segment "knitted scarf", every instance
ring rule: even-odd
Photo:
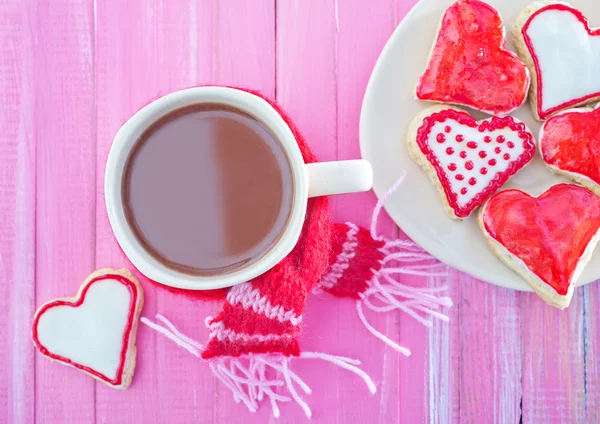
[[[222,290],[199,292],[168,288],[172,292],[202,300],[223,301],[221,312],[216,317],[207,317],[206,324],[209,330],[208,344],[204,346],[180,332],[173,324],[159,313],[154,322],[143,316],[142,322],[164,335],[197,357],[206,360],[213,373],[232,393],[236,401],[244,403],[250,411],[255,412],[263,400],[269,400],[274,416],[280,416],[279,403],[293,400],[300,405],[309,419],[312,412],[298,390],[310,395],[311,390],[292,369],[292,361],[300,359],[322,359],[350,371],[363,379],[372,394],[377,389],[371,378],[358,367],[360,360],[318,352],[302,352],[297,340],[307,299],[311,292],[326,292],[338,298],[354,299],[358,317],[373,335],[406,356],[411,355],[409,350],[393,341],[373,327],[365,317],[364,307],[378,313],[404,311],[427,326],[431,326],[431,318],[449,320],[439,309],[451,306],[451,299],[437,295],[446,287],[418,288],[402,283],[399,277],[403,275],[444,276],[447,269],[409,240],[387,240],[377,235],[377,218],[386,199],[396,187],[392,187],[389,193],[377,204],[370,230],[351,223],[331,224],[327,197],[309,199],[306,217],[301,236],[294,250],[271,270],[251,281]],[[293,123],[277,104],[254,91],[246,90],[265,99],[280,113],[294,134],[306,163],[316,163],[317,159]],[[396,186],[402,182],[402,174]]]

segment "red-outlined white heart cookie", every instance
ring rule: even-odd
[[[136,355],[135,341],[138,322],[143,304],[143,291],[137,279],[128,270],[101,269],[89,275],[81,286],[78,294],[72,298],[62,298],[50,301],[41,306],[35,314],[32,329],[32,336],[34,344],[41,354],[63,364],[74,367],[115,388],[124,389],[129,386],[135,369]]]
[[[550,305],[563,309],[569,305],[573,293],[574,285],[591,257],[594,249],[600,239],[600,198],[586,188],[571,184],[558,184],[550,188],[537,198],[519,190],[508,190],[497,193],[482,207],[479,217],[480,227],[492,251],[503,263],[514,271],[533,288],[540,297]]]
[[[414,161],[425,170],[439,193],[448,216],[455,219],[462,219],[467,217],[512,176],[529,163],[535,154],[535,139],[524,123],[512,117],[494,117],[478,122],[463,110],[447,105],[429,107],[415,117],[410,125],[407,138],[409,152]]]
[[[549,169],[558,174],[563,175],[588,188],[600,196],[600,104],[595,108],[581,108],[571,109],[552,116],[542,126],[539,137],[539,147],[542,158]]]
[[[450,6],[445,12],[440,23],[426,67],[416,87],[416,99],[465,106],[494,115],[506,115],[520,107],[526,100],[530,82],[529,70],[517,55],[505,48],[506,41],[504,24],[498,12],[491,6],[478,0],[459,0]]]
[[[542,1],[529,4],[518,16],[514,25],[513,35],[518,52],[531,71],[532,83],[530,99],[534,115],[539,120],[544,120],[560,111],[600,100],[600,28],[596,29],[590,28],[587,18],[581,12],[567,3]]]

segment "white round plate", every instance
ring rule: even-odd
[[[423,171],[410,159],[406,144],[406,135],[409,123],[418,112],[431,104],[414,100],[414,90],[419,77],[424,69],[439,21],[444,11],[455,0],[421,0],[398,26],[381,53],[370,79],[362,106],[360,125],[361,156],[371,162],[374,172],[374,190],[379,198],[398,178],[403,169],[407,172],[406,180],[385,204],[385,209],[395,222],[407,235],[431,254],[451,266],[487,282],[512,289],[530,291],[529,287],[491,253],[478,227],[476,213],[463,222],[452,220],[445,215],[438,195]],[[518,188],[537,196],[555,183],[567,181],[548,172],[537,155],[533,162],[511,179],[503,188]],[[500,13],[507,28],[507,36],[518,12],[532,0],[487,0]],[[571,4],[582,11],[588,18],[592,27],[600,26],[600,9],[595,0],[572,0]],[[600,278],[600,248],[598,248],[577,284],[586,284]],[[513,115],[525,121],[536,137],[541,125],[533,119],[528,103]],[[508,36],[508,48],[515,50]],[[478,119],[484,118],[483,114],[473,114]]]

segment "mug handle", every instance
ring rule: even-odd
[[[347,161],[320,162],[305,164],[305,168],[308,182],[308,198],[328,195],[362,192],[372,189],[373,177],[372,167],[369,162],[365,160],[345,160]]]

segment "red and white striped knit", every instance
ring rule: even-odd
[[[218,315],[207,322],[210,330],[210,342],[201,356],[206,359],[217,356],[236,356],[249,353],[280,353],[286,355],[299,355],[299,349],[296,337],[299,331],[299,326],[306,302],[307,295],[317,283],[329,265],[329,253],[331,246],[331,234],[332,226],[326,197],[309,199],[305,221],[300,239],[293,251],[271,270],[247,283],[238,285],[229,290],[222,310]],[[280,108],[277,104],[265,98],[281,115],[294,134],[305,163],[314,163],[317,159],[294,124]]]

